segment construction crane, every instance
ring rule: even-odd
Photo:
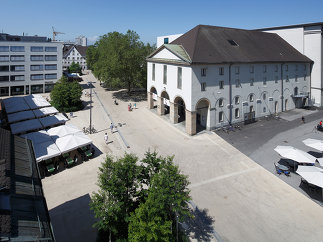
[[[55,31],[54,27],[52,27],[53,33],[53,41],[55,41],[55,39],[56,35],[61,34],[66,34],[62,32],[59,32]]]

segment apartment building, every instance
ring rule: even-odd
[[[0,96],[6,96],[23,95],[39,93],[50,92],[55,84],[62,76],[62,43],[50,41],[47,37],[31,36],[20,36],[0,33]]]
[[[74,63],[78,63],[81,67],[82,70],[87,70],[86,55],[87,46],[75,45],[65,45],[63,49],[63,69],[64,71],[67,70],[70,65],[74,62]]]

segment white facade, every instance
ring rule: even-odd
[[[62,43],[58,42],[51,42],[45,41],[41,42],[17,41],[0,41],[0,96],[7,96],[38,93],[50,92],[55,84],[62,76]]]
[[[176,99],[179,97],[184,101],[186,110],[190,112],[196,112],[197,116],[198,124],[210,130],[225,125],[232,123],[243,122],[246,114],[254,112],[256,118],[300,107],[304,104],[304,97],[307,96],[310,90],[310,63],[256,63],[212,65],[194,65],[172,64],[169,60],[177,61],[179,57],[171,53],[165,53],[169,50],[165,48],[149,59],[147,66],[147,91],[150,93],[155,92],[154,98],[161,97],[167,99],[164,103],[176,104]],[[178,73],[180,67],[182,74],[182,84],[180,89],[178,86]],[[165,69],[167,77],[166,84],[164,77]],[[150,61],[156,58],[156,62]],[[165,57],[165,62],[161,61]]]
[[[70,65],[74,62],[74,63],[78,63],[81,67],[82,70],[87,70],[87,66],[86,59],[85,55],[83,55],[79,52],[75,46],[73,46],[65,55],[63,58],[63,70],[67,70]]]
[[[170,43],[174,40],[183,35],[184,34],[176,34],[174,35],[170,35],[157,37],[157,48],[158,48],[164,44],[166,44]]]
[[[266,29],[262,30],[265,32],[276,33],[301,53],[305,55],[314,61],[311,73],[311,96],[313,104],[317,106],[323,106],[323,81],[322,64],[323,66],[322,57],[323,53],[322,44],[322,23],[291,26],[281,27]]]

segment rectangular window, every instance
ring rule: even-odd
[[[43,61],[44,60],[44,56],[42,55],[31,55],[30,58],[31,61]]]
[[[23,65],[11,65],[10,67],[10,71],[16,71],[14,72],[21,71],[25,71],[25,66]]]
[[[206,91],[206,83],[204,82],[202,83],[201,84],[201,91]]]
[[[240,99],[239,96],[236,96],[235,99],[235,103],[236,105],[240,103]]]
[[[275,76],[275,83],[278,83],[278,76]]]
[[[9,81],[9,76],[0,76],[0,82],[5,82]]]
[[[219,122],[223,122],[224,120],[224,118],[223,111],[220,111],[219,114]]]
[[[237,88],[241,86],[239,78],[238,80],[237,78],[235,82],[236,88]]]
[[[57,47],[45,47],[45,52],[57,52]]]
[[[163,68],[163,84],[165,84],[166,86],[167,82],[167,65],[164,65]]]
[[[254,86],[254,79],[252,77],[250,80],[250,86]]]
[[[57,64],[51,64],[49,65],[45,65],[45,70],[57,70]]]
[[[7,66],[0,66],[0,72],[8,72],[9,70],[9,65],[5,65]]]
[[[57,74],[55,73],[51,74],[45,74],[45,78],[46,80],[53,79],[57,79]]]
[[[295,75],[295,82],[298,82],[298,75]]]
[[[24,81],[25,80],[25,76],[23,75],[16,75],[14,76],[10,76],[10,81]]]
[[[288,65],[285,65],[285,71],[288,71]]]
[[[32,74],[34,75],[30,75],[30,79],[33,80],[43,80],[44,79],[43,74]]]
[[[240,117],[240,113],[239,108],[236,108],[235,111],[235,119],[238,119]]]
[[[239,66],[236,66],[235,69],[235,74],[239,74],[239,70],[240,72],[239,68],[240,70]]]
[[[43,52],[43,47],[39,46],[31,46],[30,48],[31,52]]]
[[[152,64],[152,81],[155,81],[155,64]]]
[[[222,98],[220,99],[219,100],[219,107],[223,107],[224,106],[224,102]]]
[[[9,55],[0,55],[0,62],[8,62],[9,60]]]
[[[180,67],[178,67],[177,83],[177,87],[178,89],[182,89],[182,68]]]
[[[278,72],[278,65],[275,65],[275,72]]]
[[[15,61],[25,61],[25,59],[24,55],[11,55],[10,58],[10,60],[14,62]]]
[[[0,87],[0,96],[8,96],[9,94],[9,87]]]
[[[250,73],[254,73],[254,66],[252,64],[250,67]]]
[[[206,76],[206,68],[202,68],[201,71],[201,76]]]
[[[57,56],[55,55],[46,55],[45,58],[46,61],[57,61]]]
[[[224,89],[224,81],[219,81],[219,89]]]
[[[164,44],[168,44],[169,42],[169,38],[164,38]]]
[[[224,75],[224,67],[219,67],[219,75]]]
[[[25,51],[24,46],[11,46],[10,49],[11,52],[24,52]]]
[[[266,73],[267,72],[267,68],[266,65],[263,65],[263,72]]]
[[[9,46],[0,46],[0,52],[9,52]]]
[[[31,65],[30,68],[31,71],[42,71],[43,69],[43,65]]]
[[[263,85],[266,85],[267,83],[267,78],[265,76],[263,79]]]

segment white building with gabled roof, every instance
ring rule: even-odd
[[[158,115],[168,115],[172,123],[184,122],[187,134],[193,135],[204,128],[209,130],[235,123],[252,121],[256,118],[269,115],[307,105],[311,101],[310,86],[310,77],[312,60],[300,53],[276,34],[272,34],[263,32],[202,25],[198,25],[169,44],[163,44],[147,58],[147,86],[149,109],[156,108]]]

